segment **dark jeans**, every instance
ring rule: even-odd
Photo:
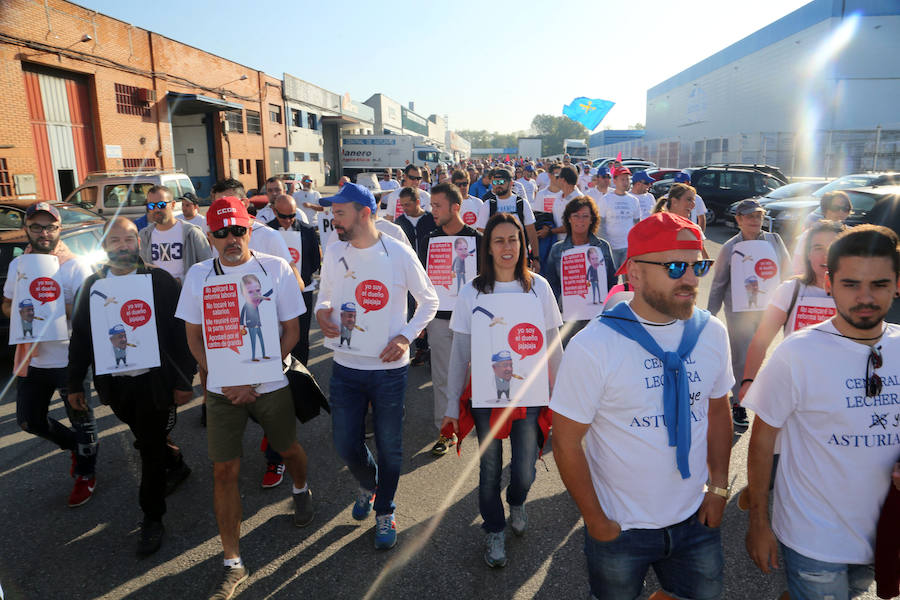
[[[17,377],[17,388],[16,409],[17,421],[22,430],[53,442],[62,449],[75,452],[76,458],[75,474],[88,477],[94,474],[98,442],[93,411],[90,407],[85,411],[74,411],[67,402],[67,368],[47,368],[29,367],[27,377]],[[56,389],[60,394],[68,417],[72,427],[68,427],[48,416],[50,400]],[[85,399],[89,398],[89,394],[85,393]]]
[[[306,312],[298,317],[300,330],[298,342],[291,351],[292,355],[305,365],[307,364],[309,356],[309,335],[313,305],[313,292],[304,292],[302,295],[306,308]]]
[[[109,386],[109,406],[120,420],[128,425],[137,440],[141,458],[142,468],[139,498],[140,505],[146,517],[153,520],[160,520],[166,511],[165,495],[167,470],[178,467],[183,460],[181,453],[175,447],[167,445],[167,433],[171,416],[171,409],[159,407],[165,404],[161,399],[155,399],[150,379],[151,375],[148,373],[134,377],[124,376],[112,377]]]
[[[374,507],[377,515],[393,514],[395,507],[393,500],[398,485],[402,462],[402,421],[408,366],[386,370],[361,370],[349,368],[334,362],[330,384],[331,411],[333,426],[333,436],[336,450],[362,488],[377,491]],[[378,457],[376,461],[365,442],[365,418],[370,402],[373,410],[373,424]]]
[[[540,431],[537,422],[541,407],[528,407],[526,419],[513,420],[509,437],[511,445],[510,483],[506,490],[506,499],[511,506],[520,506],[524,504],[536,474],[535,465],[539,453],[538,440]],[[481,457],[479,468],[479,509],[484,522],[482,526],[487,532],[499,532],[504,530],[506,522],[504,509],[501,498],[501,474],[503,466],[502,449],[502,439],[493,439]],[[486,436],[490,435],[490,418],[492,409],[484,408],[472,408],[472,414],[480,446]]]

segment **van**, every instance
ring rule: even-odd
[[[145,203],[148,190],[155,185],[163,185],[169,188],[175,201],[175,213],[180,214],[182,205],[178,199],[187,192],[196,193],[190,178],[185,173],[178,171],[108,171],[89,174],[82,184],[67,197],[65,201],[92,211],[109,219],[118,214],[133,219],[146,215]]]

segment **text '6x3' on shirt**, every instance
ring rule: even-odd
[[[622,529],[657,529],[679,523],[693,514],[701,504],[708,475],[707,460],[707,440],[709,399],[725,396],[734,384],[726,328],[716,317],[710,317],[686,363],[691,399],[691,442],[689,458],[690,478],[683,480],[676,465],[676,447],[668,445],[668,435],[663,415],[663,364],[638,344],[595,319],[572,339],[566,348],[551,398],[550,409],[581,424],[591,424],[586,436],[585,450],[595,491],[606,515],[619,523]],[[676,351],[684,329],[684,320],[661,326],[643,325],[663,351]]]

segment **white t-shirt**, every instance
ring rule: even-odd
[[[479,293],[470,281],[462,288],[457,299],[450,321],[450,329],[455,332],[466,334],[471,334],[472,311]],[[535,273],[531,273],[533,280],[532,289],[537,295],[543,308],[545,329],[557,328],[564,324],[556,301],[549,283],[541,276]],[[495,282],[493,293],[524,293],[521,284],[517,281],[510,282]]]
[[[638,200],[642,219],[646,218],[650,216],[656,203],[656,199],[649,191],[642,194],[633,194]]]
[[[460,211],[460,217],[469,227],[474,227],[477,221],[480,209],[484,203],[481,199],[470,195],[463,200]]]
[[[876,527],[883,501],[891,484],[891,471],[900,451],[900,430],[895,426],[900,407],[897,387],[900,383],[900,327],[889,324],[879,344],[886,363],[878,372],[884,383],[882,394],[874,398],[866,397],[864,376],[870,352],[869,347],[837,335],[833,323],[829,320],[794,333],[779,345],[758,375],[742,403],[766,423],[780,429],[781,455],[776,475],[772,526],[776,537],[787,546],[805,556],[830,563],[869,564],[873,562]]]
[[[562,190],[554,192],[550,191],[549,187],[544,189],[539,190],[535,196],[532,206],[534,212],[552,212],[555,200],[562,197]],[[546,210],[548,202],[552,210],[548,211]]]
[[[785,332],[785,336],[793,332],[788,329],[791,328],[797,311],[797,307],[803,304],[804,298],[831,298],[824,288],[813,286],[809,286],[796,279],[790,279],[781,283],[773,293],[772,297],[768,303],[772,305],[786,313],[791,307],[791,314],[789,314],[784,326]],[[800,286],[794,308],[790,306],[794,291],[798,285]]]
[[[54,278],[61,284],[65,305],[73,305],[78,291],[84,281],[92,272],[90,266],[76,258],[68,260],[60,266],[58,273]],[[39,368],[62,368],[68,366],[68,355],[69,341],[65,340],[40,342],[35,355],[30,359],[30,365]],[[3,294],[6,299],[13,300],[15,288],[18,256],[9,263],[7,279],[4,284]],[[17,306],[11,306],[11,313],[13,318],[18,318],[18,310]],[[67,319],[67,326],[71,336],[71,321]]]
[[[577,186],[582,189],[589,189],[589,185],[592,181],[592,177],[589,173],[584,173],[578,176]]]
[[[165,232],[156,227],[151,231],[150,242],[151,257],[154,265],[167,271],[178,281],[182,281],[184,277],[184,262],[183,258],[184,226],[182,221],[176,220],[175,224]]]
[[[290,264],[292,260],[288,247],[282,236],[274,229],[259,222],[252,222],[252,231],[249,243],[249,248],[256,252],[280,257]],[[213,249],[214,258],[217,258],[217,252]]]
[[[602,192],[599,188],[595,187],[588,187],[590,188],[585,188],[586,190],[585,194],[591,197],[595,202],[599,209],[601,203],[606,193],[613,193],[614,187],[609,187],[606,192]]]
[[[198,212],[192,219],[186,219],[183,214],[175,216],[180,220],[194,225],[200,228],[204,233],[208,233],[208,228],[205,217]]]
[[[542,189],[550,186],[550,176],[548,172],[544,171],[544,172],[539,173],[536,179],[536,183],[539,189]]]
[[[385,201],[386,207],[384,211],[379,213],[379,216],[390,216],[395,219],[397,215],[396,212],[399,207],[402,215],[402,207],[398,203],[400,188],[391,192],[390,193]],[[431,210],[430,199],[430,194],[426,191],[420,189],[419,194],[420,204],[423,210],[429,211]]]
[[[635,196],[627,192],[621,196],[610,190],[601,200],[598,204],[598,208],[603,226],[606,233],[606,240],[610,245],[612,249],[618,249],[627,248],[627,239],[628,233],[636,221],[640,220],[641,216],[640,204]]]
[[[253,257],[247,262],[234,268],[221,264],[224,274],[239,273],[266,274],[274,290],[276,311],[279,324],[279,336],[281,336],[281,323],[298,317],[306,312],[305,306],[298,282],[288,263],[279,257],[253,251]],[[202,325],[203,288],[207,279],[216,275],[213,265],[213,259],[208,259],[192,266],[187,273],[177,306],[175,316],[188,323]],[[280,381],[266,382],[259,385],[256,390],[260,394],[271,392],[282,388],[289,383],[283,375]],[[209,392],[221,394],[221,387],[207,387]]]
[[[379,231],[411,247],[411,243],[403,230],[399,225],[381,218],[377,218],[375,222],[375,228]],[[341,242],[336,230],[332,229],[323,247],[326,251],[332,244]]]
[[[683,480],[676,464],[676,448],[669,446],[667,430],[663,420],[663,368],[661,363],[638,344],[595,319],[572,339],[566,348],[551,398],[550,409],[581,424],[589,424],[585,448],[594,488],[605,513],[625,530],[634,528],[657,529],[681,522],[695,512],[701,504],[708,475],[707,461],[708,399],[724,397],[734,383],[726,327],[717,319],[711,316],[687,362],[691,399],[691,444],[689,458],[690,478]],[[645,328],[664,351],[676,351],[684,329],[684,320],[668,325]]]
[[[691,212],[691,220],[696,223],[699,223],[699,216],[707,214],[708,211],[705,204],[703,200],[699,195],[695,195],[695,205]]]
[[[527,193],[524,186],[517,180],[513,180],[511,186],[512,193],[521,197],[527,199]]]
[[[518,220],[518,215],[516,211],[516,195],[511,195],[503,200],[497,198],[497,212],[505,212],[513,214]],[[479,211],[478,218],[474,227],[478,229],[484,229],[490,217],[490,201],[484,201]],[[535,222],[535,217],[530,203],[526,199],[523,203],[524,226],[533,225]],[[520,196],[524,201],[524,196]]]
[[[255,218],[256,222],[265,225],[274,220],[276,216],[272,205],[268,205],[257,212]],[[295,218],[305,223],[310,223],[305,213],[298,207],[295,214]]]
[[[293,194],[298,211],[304,214],[306,218],[305,222],[311,223],[315,223],[319,212],[305,207],[303,203],[308,203],[316,206],[320,205],[321,194],[317,191],[312,189],[308,191],[301,189]]]
[[[343,276],[343,270],[338,261],[344,255],[358,255],[360,263],[372,260],[386,252],[393,266],[393,279],[390,290],[389,314],[381,317],[389,319],[389,339],[401,334],[412,343],[419,334],[436,314],[439,302],[438,297],[421,263],[409,244],[405,244],[387,235],[382,235],[379,242],[368,248],[358,249],[348,242],[335,242],[347,247],[340,251],[335,247],[329,248],[322,263],[319,294],[315,310],[331,308],[332,290]],[[354,355],[340,350],[334,350],[334,362],[349,368],[364,370],[378,370],[399,368],[409,363],[408,352],[394,362],[382,362],[380,358]],[[418,306],[413,316],[407,321],[407,293],[411,293]]]
[[[525,197],[531,205],[534,205],[535,195],[537,191],[537,187],[535,183],[525,178],[521,178],[516,180],[517,183],[520,183],[525,191]]]

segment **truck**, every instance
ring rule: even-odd
[[[369,172],[380,172],[387,168],[401,169],[410,164],[427,167],[432,170],[438,163],[451,164],[454,160],[448,152],[428,142],[421,136],[386,134],[388,135],[347,135],[342,137],[342,173],[355,182],[357,174]]]
[[[575,162],[588,159],[588,147],[586,142],[581,139],[565,139],[563,145],[563,153],[568,154],[571,160]]]
[[[518,140],[518,147],[517,154],[519,158],[527,158],[536,160],[542,158],[542,139],[539,137],[520,137]]]

